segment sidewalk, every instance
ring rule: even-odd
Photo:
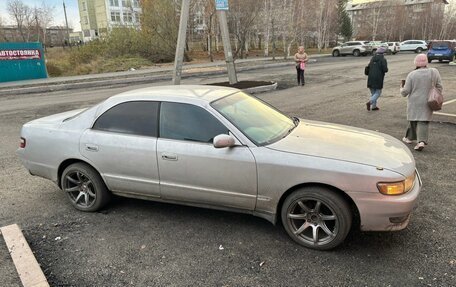
[[[171,80],[174,67],[172,63],[158,66],[137,70],[76,76],[61,77],[0,83],[0,95],[13,95],[48,92],[62,90],[117,85],[132,83],[139,84],[152,82],[156,81]],[[260,58],[241,59],[235,60],[236,70],[238,72],[275,67],[280,67],[294,64],[291,57],[286,60],[277,56],[275,61],[270,57]],[[225,61],[215,61],[206,63],[188,64],[183,66],[182,78],[194,76],[207,76],[226,73],[226,65]],[[326,57],[331,55],[324,54],[319,55],[309,55],[313,58]]]

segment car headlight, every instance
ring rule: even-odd
[[[406,193],[412,189],[414,185],[415,179],[415,173],[413,173],[413,174],[405,179],[405,180],[397,182],[381,182],[377,183],[378,190],[383,194],[386,195],[400,195]]]

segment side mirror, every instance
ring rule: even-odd
[[[220,134],[215,137],[213,141],[213,144],[215,148],[222,148],[231,147],[235,145],[235,140],[232,136],[224,134]]]

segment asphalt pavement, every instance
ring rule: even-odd
[[[29,120],[55,113],[92,105],[122,91],[153,85],[169,84],[169,80],[148,83],[68,90],[56,92],[0,96],[0,167],[0,226],[16,223],[20,225],[51,286],[456,286],[456,224],[456,194],[454,190],[456,163],[456,108],[456,67],[438,63],[432,63],[441,73],[447,102],[437,119],[430,125],[430,142],[423,152],[412,151],[424,183],[422,192],[407,229],[397,232],[361,232],[353,229],[344,244],[332,251],[324,252],[303,248],[290,240],[281,226],[274,226],[265,220],[248,215],[130,199],[118,198],[100,213],[85,213],[76,211],[66,199],[64,194],[50,181],[30,176],[20,164],[14,153],[18,145],[20,127]],[[286,113],[303,118],[356,126],[386,133],[400,139],[404,134],[406,126],[406,99],[399,95],[399,83],[413,68],[414,54],[400,54],[387,57],[390,70],[385,79],[385,87],[379,101],[380,111],[366,111],[365,104],[369,95],[363,70],[369,57],[321,58],[307,66],[306,85],[302,87],[295,85],[295,71],[293,65],[257,69],[241,72],[239,80],[272,80],[278,82],[278,90],[256,95]],[[0,245],[0,276],[8,286],[16,286],[14,275],[4,247]],[[209,77],[202,75],[184,79],[182,83],[203,84],[222,81],[227,78],[220,74]]]

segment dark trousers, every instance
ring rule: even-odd
[[[304,70],[300,69],[300,67],[298,66],[296,67],[297,73],[297,79],[298,85],[302,84],[303,85],[305,84],[304,75]]]

